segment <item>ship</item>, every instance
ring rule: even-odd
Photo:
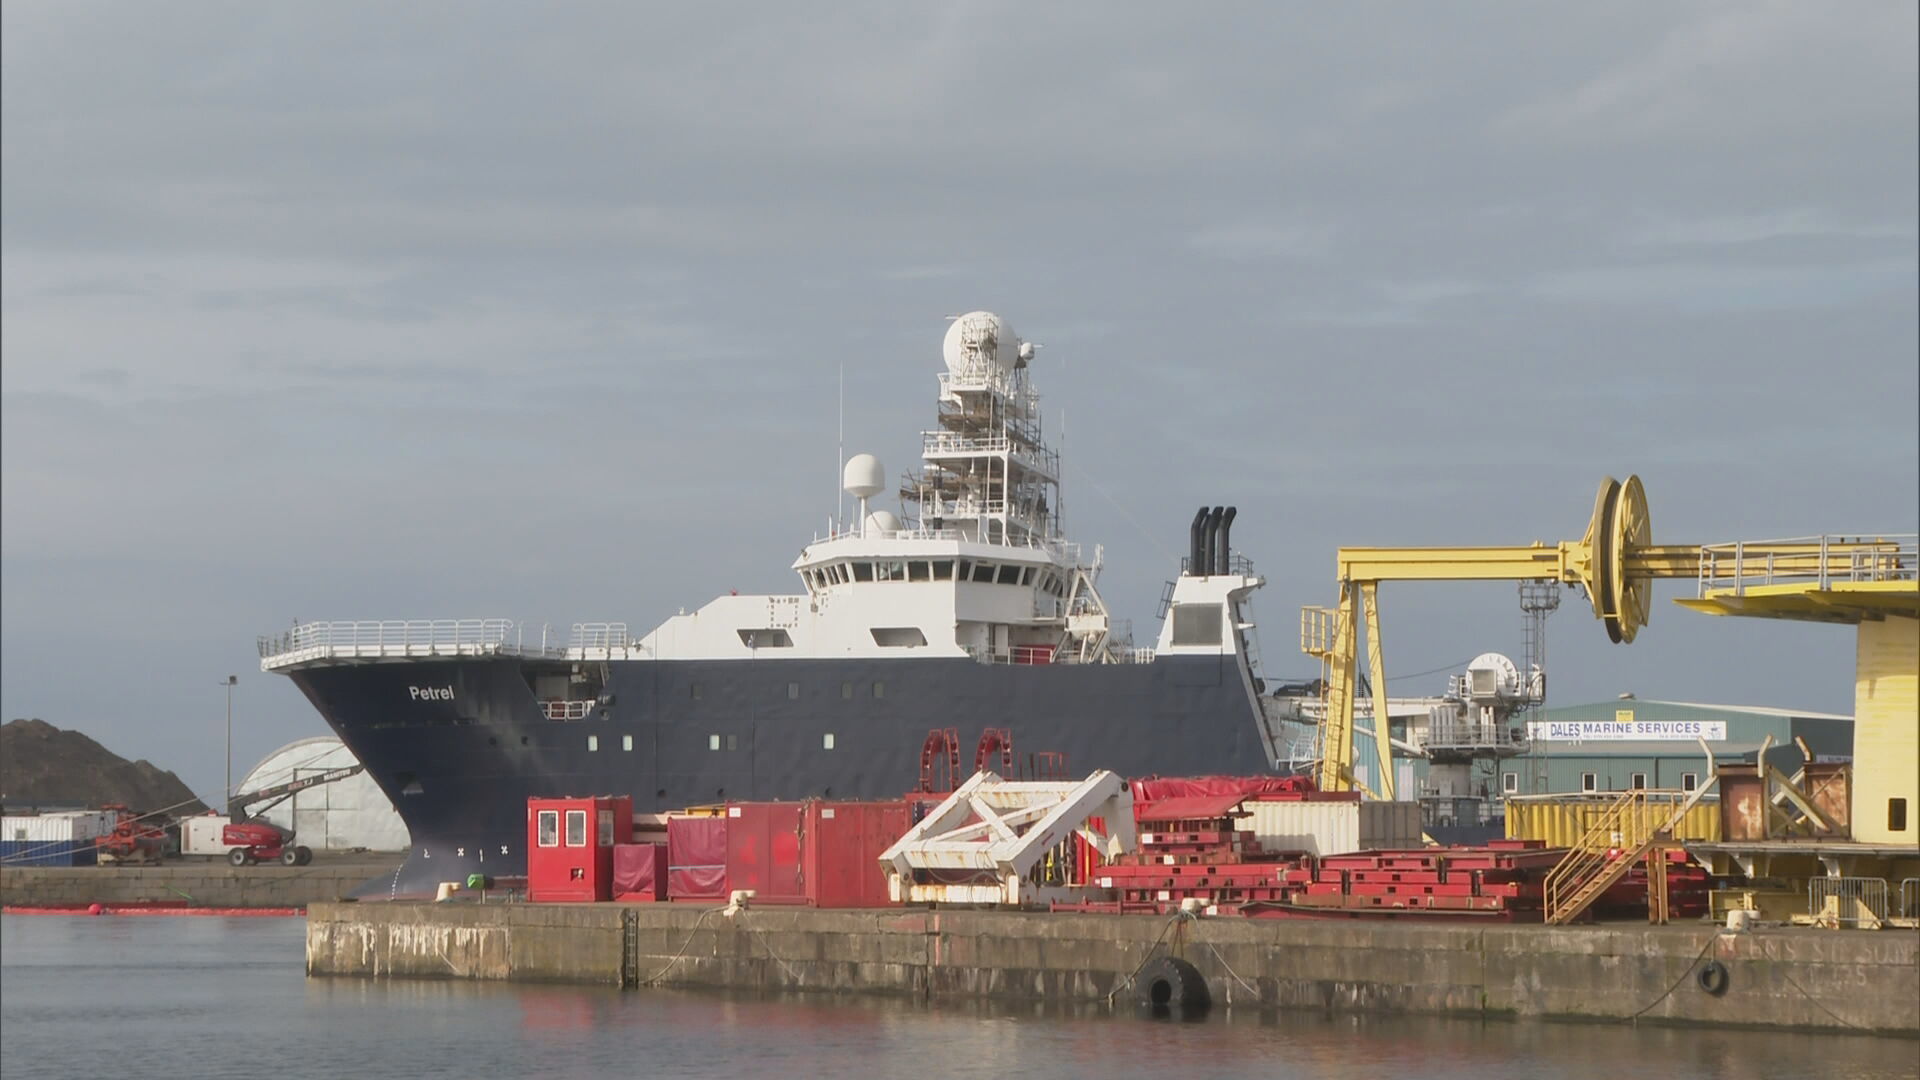
[[[985,767],[1010,776],[1260,774],[1284,761],[1259,670],[1251,597],[1265,582],[1231,542],[1234,508],[1203,505],[1186,525],[1187,553],[1161,595],[1158,632],[1150,645],[1135,644],[1129,625],[1113,618],[1097,586],[1104,555],[1067,540],[1060,514],[1060,455],[1046,443],[1032,369],[1037,350],[994,313],[974,312],[952,320],[942,341],[935,428],[922,433],[920,465],[893,485],[873,454],[843,461],[846,513],[835,513],[792,562],[801,590],[788,595],[723,595],[637,634],[624,622],[576,622],[566,633],[506,619],[299,622],[259,641],[261,670],[289,677],[392,801],[411,833],[408,857],[395,873],[364,888],[366,898],[431,895],[439,882],[524,874],[525,800],[533,796],[630,795],[637,813],[760,800],[897,798],[915,790],[940,790]],[[871,505],[889,487],[899,496],[899,514]]]

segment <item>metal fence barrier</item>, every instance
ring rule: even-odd
[[[1863,877],[1818,877],[1809,881],[1809,912],[1815,924],[1829,928],[1850,927],[1880,927],[1889,916],[1889,888],[1886,879]],[[1905,900],[1903,884],[1903,905]]]

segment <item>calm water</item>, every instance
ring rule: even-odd
[[[1128,1078],[1248,1077],[1458,1080],[1537,1080],[1544,1077],[1669,1080],[1807,1076],[1855,1080],[1920,1076],[1920,1042],[1860,1037],[1686,1031],[1618,1026],[1239,1014],[1183,1024],[1081,1011],[916,1005],[890,1000],[794,996],[763,998],[666,991],[634,992],[304,978],[302,919],[247,918],[0,916],[0,1075],[6,1079],[139,1077],[358,1080],[363,1077],[831,1077],[837,1080],[1038,1075]]]

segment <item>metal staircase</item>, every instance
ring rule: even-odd
[[[1712,777],[1682,799],[1679,791],[1633,790],[1622,793],[1585,832],[1545,880],[1545,923],[1561,926],[1576,919],[1654,849],[1672,846],[1673,830],[1714,784]],[[1649,865],[1649,891],[1661,899],[1649,909],[1655,921],[1665,922],[1664,856],[1659,866]]]

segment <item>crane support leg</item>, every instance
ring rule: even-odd
[[[1365,614],[1369,671],[1373,700],[1373,723],[1380,773],[1375,789],[1379,798],[1390,801],[1396,799],[1392,752],[1387,680],[1384,666],[1377,592],[1377,583],[1367,582],[1359,586]]]
[[[1352,769],[1356,656],[1355,642],[1357,585],[1343,583],[1335,620],[1333,649],[1328,659],[1328,704],[1321,748],[1321,761],[1318,784],[1321,789],[1331,791],[1352,790],[1355,781]]]

